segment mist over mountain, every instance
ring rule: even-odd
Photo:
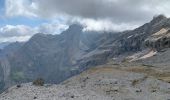
[[[0,100],[170,100],[170,11],[170,0],[85,0],[60,0],[0,0]]]
[[[6,46],[10,44],[9,42],[3,42],[1,43],[0,44],[0,49],[2,49]]]
[[[41,77],[45,79],[47,83],[58,83],[68,78],[69,77],[79,73],[83,69],[79,69],[79,65],[76,65],[78,60],[84,55],[92,51],[98,47],[101,43],[99,39],[107,34],[111,34],[112,36],[112,33],[107,33],[87,32],[83,32],[83,27],[80,25],[74,24],[69,27],[69,29],[65,31],[58,35],[48,35],[40,33],[37,34],[32,37],[28,42],[24,43],[18,43],[20,42],[13,43],[9,45],[3,49],[1,55],[3,55],[1,58],[1,65],[4,69],[5,77],[1,79],[4,80],[10,80],[10,82],[7,82],[7,87],[12,84],[31,81],[37,78]],[[9,70],[9,72],[5,72],[5,70]]]
[[[164,65],[166,70],[170,63],[167,62],[170,60],[170,56],[167,55],[169,51],[170,43],[170,19],[162,15],[160,15],[153,18],[153,20],[143,25],[136,29],[127,31],[114,33],[115,32],[103,32],[87,31],[83,31],[83,26],[76,24],[70,25],[68,29],[57,35],[51,35],[39,33],[34,35],[28,42],[22,43],[17,42],[9,45],[0,51],[0,84],[1,82],[0,89],[8,88],[13,85],[25,82],[31,82],[37,78],[43,78],[46,83],[59,83],[92,67],[100,65],[106,64],[110,61],[116,63],[128,62],[132,62],[152,65],[160,67]],[[160,63],[160,59],[166,60],[164,64]],[[158,61],[155,64],[154,61]]]

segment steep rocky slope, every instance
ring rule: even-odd
[[[3,78],[4,80],[4,75],[2,67],[0,65],[0,90],[2,90],[3,89],[5,84],[4,85],[4,81]]]
[[[8,59],[10,63],[11,67],[12,74],[21,73],[22,73],[24,81],[30,81],[36,78],[40,77],[44,78],[47,82],[54,83],[58,83],[75,74],[80,70],[75,65],[77,60],[83,55],[97,47],[98,43],[94,43],[96,37],[97,36],[101,34],[96,34],[96,36],[92,36],[90,38],[88,35],[86,39],[86,33],[83,33],[82,28],[80,25],[74,25],[76,24],[69,26],[69,29],[63,32],[59,35],[54,35],[36,34],[18,50],[13,55],[9,55]],[[18,81],[22,81],[19,79],[15,80]],[[91,42],[90,44],[88,43]]]
[[[12,85],[10,77],[11,69],[11,67],[9,63],[8,57],[9,55],[13,55],[23,44],[24,43],[15,42],[13,43],[12,43],[6,46],[1,50],[0,55],[0,92],[5,88],[6,88]]]
[[[163,81],[157,79],[156,77],[145,74],[141,72],[135,72],[135,68],[130,66],[128,68],[124,66],[116,65],[105,65],[103,66],[99,66],[95,68],[90,69],[84,72],[79,75],[67,80],[62,83],[58,85],[53,85],[48,84],[44,86],[35,86],[30,83],[25,84],[21,84],[21,87],[18,87],[14,86],[6,91],[0,95],[0,99],[3,100],[34,100],[32,99],[41,100],[94,100],[169,100],[170,98],[170,84]],[[137,67],[136,70],[140,70]],[[143,71],[145,72],[144,68]],[[153,72],[152,69],[151,72]]]
[[[12,84],[20,83],[24,82],[28,82],[40,77],[44,79],[45,79],[46,82],[51,83],[58,83],[84,70],[79,68],[79,65],[76,64],[77,62],[82,56],[87,54],[87,53],[92,51],[99,46],[102,42],[102,38],[106,39],[109,36],[115,35],[116,34],[108,33],[104,33],[106,34],[95,32],[83,32],[82,27],[83,26],[74,24],[69,27],[69,29],[65,31],[58,35],[50,35],[42,34],[40,33],[33,36],[28,42],[24,43],[15,43],[11,44],[3,49],[0,55],[1,55],[0,64],[5,74],[4,73],[5,76],[1,79],[5,82],[6,86],[7,87]],[[10,80],[11,81],[6,82],[4,81],[6,80]]]
[[[3,42],[1,43],[0,44],[0,49],[2,49],[6,46],[10,44],[10,42]]]

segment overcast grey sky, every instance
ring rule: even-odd
[[[14,41],[18,39],[23,40],[28,40],[31,36],[37,32],[41,32],[51,34],[57,34],[64,30],[68,28],[68,23],[78,22],[85,26],[84,30],[109,31],[123,31],[129,29],[133,29],[151,20],[155,15],[162,14],[166,15],[168,18],[170,15],[170,0],[0,0],[1,5],[0,12],[1,16],[0,17],[1,24],[0,25],[0,42],[5,41],[12,40]]]

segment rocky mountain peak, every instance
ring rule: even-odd
[[[73,35],[78,34],[82,33],[83,27],[82,25],[78,24],[73,24],[71,25],[70,25],[68,29],[61,34],[64,35],[72,35],[75,36]]]
[[[42,38],[46,38],[47,36],[47,34],[41,33],[37,33],[30,39],[37,39],[38,37],[38,39]]]
[[[152,24],[159,23],[159,22],[167,19],[167,17],[161,14],[162,15],[154,16],[151,22]]]
[[[82,25],[78,24],[73,24],[69,26],[69,29],[82,29],[84,27]]]

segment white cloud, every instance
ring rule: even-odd
[[[170,9],[169,4],[170,6],[170,1],[168,0],[149,0],[151,1],[145,0],[72,0],[70,3],[70,0],[6,0],[5,3],[6,16],[13,17],[17,16],[34,17],[48,19],[52,20],[52,22],[47,23],[43,23],[42,25],[34,27],[34,28],[27,26],[23,25],[19,25],[13,26],[7,25],[3,27],[0,28],[0,36],[6,38],[10,38],[14,37],[14,40],[20,40],[21,38],[16,39],[19,37],[31,36],[36,33],[58,34],[69,27],[65,23],[70,24],[76,22],[78,22],[85,26],[84,30],[107,31],[122,31],[126,30],[133,29],[147,22],[152,19],[153,16],[159,14],[165,14],[165,15],[170,17],[170,12],[169,14]]]
[[[33,28],[25,25],[15,25],[17,26],[11,25],[6,25],[2,27],[0,27],[0,42],[7,42],[22,41],[26,41],[32,36],[37,33],[52,34],[58,34],[62,31],[68,28],[68,26],[64,24],[55,23],[47,24],[49,23],[45,23],[41,25]]]
[[[17,16],[24,16],[31,17],[29,16],[33,17],[37,17],[36,13],[35,12],[37,9],[37,7],[35,3],[30,1],[31,0],[6,0],[5,3],[6,15],[10,17]]]
[[[39,33],[52,34],[60,34],[60,33],[68,28],[68,25],[67,25],[63,23],[57,22],[54,22],[50,23],[46,23],[39,25],[41,26],[36,27],[36,29],[35,30]]]
[[[138,27],[138,25],[131,23],[126,24],[128,23],[124,23],[116,24],[108,20],[100,20],[86,19],[80,19],[78,20],[80,24],[81,23],[84,27],[84,31],[112,31],[110,32],[115,31],[119,31],[117,32],[121,31],[133,29],[137,27]]]
[[[118,22],[116,23],[123,22],[127,22],[131,21],[142,22],[152,18],[155,14],[159,14],[162,13],[166,15],[170,15],[169,11],[170,9],[169,5],[170,1],[168,0],[150,0],[148,3],[148,0],[72,0],[71,2],[68,0],[6,0],[6,14],[9,16],[33,16],[50,18],[56,16],[62,15],[67,16],[65,15],[76,17],[88,18],[97,19],[103,19],[107,18],[112,19],[113,22]]]
[[[35,33],[34,29],[31,28],[31,27],[23,25],[17,25],[15,26],[11,25],[7,25],[0,28],[0,37],[9,37],[18,36],[22,36],[31,35]]]
[[[19,42],[23,42],[28,40],[32,37],[30,36],[14,36],[12,37],[0,37],[0,43],[3,42],[14,42],[18,41]]]
[[[7,26],[0,27],[0,42],[8,42],[23,41],[27,41],[35,32],[35,30],[28,26],[22,25],[15,25],[17,26],[9,25],[5,25]]]
[[[16,16],[37,17],[46,18],[48,19],[55,20],[58,16],[67,18],[69,20],[75,19],[75,18],[79,19],[83,19],[81,23],[87,25],[86,29],[89,30],[103,30],[101,29],[110,30],[123,30],[133,28],[136,26],[141,25],[151,20],[154,15],[160,14],[162,13],[168,16],[170,16],[169,9],[170,11],[170,1],[168,0],[150,0],[148,3],[148,0],[72,0],[70,3],[70,0],[6,0],[6,15],[9,16]],[[43,30],[47,29],[46,25],[45,25],[40,26],[46,28]],[[52,25],[51,25],[51,27],[57,27]],[[83,22],[86,21],[88,22]],[[55,29],[50,29],[53,30]]]

